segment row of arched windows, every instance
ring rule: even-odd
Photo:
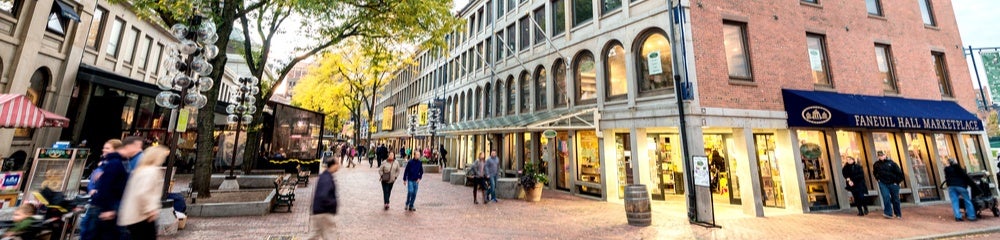
[[[618,41],[610,41],[600,55],[596,56],[587,49],[577,52],[570,63],[571,69],[567,68],[567,62],[562,59],[555,60],[549,68],[540,65],[530,72],[525,70],[517,74],[465,90],[446,98],[446,120],[452,122],[473,120],[519,113],[523,114],[535,111],[549,110],[549,100],[548,71],[552,72],[552,81],[554,85],[551,90],[552,107],[558,108],[570,105],[584,105],[596,102],[599,84],[604,90],[604,98],[609,101],[623,99],[632,91],[638,90],[639,96],[670,94],[673,87],[671,49],[663,30],[651,29],[640,35],[633,48],[634,68],[628,68],[626,48]],[[572,92],[567,92],[570,86],[567,77],[567,69],[572,71]],[[599,77],[597,70],[602,67],[603,75]],[[602,64],[598,65],[598,56]]]

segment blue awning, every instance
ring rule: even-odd
[[[922,100],[893,97],[872,96],[782,89],[782,94],[787,114],[789,127],[811,127],[893,129],[906,129],[944,131],[982,131],[983,127],[979,118],[956,103],[951,101]]]

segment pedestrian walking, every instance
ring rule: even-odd
[[[944,169],[946,182],[951,202],[952,202],[953,213],[956,221],[963,221],[962,214],[960,210],[964,204],[966,219],[970,221],[977,221],[975,208],[972,202],[969,187],[977,188],[977,187],[971,177],[967,174],[966,170],[961,167],[955,159],[948,159],[949,166]]]
[[[883,216],[886,218],[892,218],[895,213],[895,217],[901,219],[901,215],[899,189],[899,184],[903,181],[904,177],[903,173],[899,165],[887,157],[884,151],[878,151],[877,154],[878,159],[874,164],[874,174],[878,184],[883,203]]]
[[[312,236],[307,239],[316,240],[339,239],[336,229],[336,224],[334,218],[338,208],[338,200],[335,181],[333,174],[340,168],[340,164],[336,161],[330,161],[326,163],[328,168],[318,177],[315,191],[313,199],[312,214],[310,217]]]
[[[122,147],[122,142],[117,139],[108,140],[103,146],[101,157],[97,167],[92,171],[87,188],[88,189],[87,194],[93,196],[97,191],[97,183],[103,172],[102,167],[106,161],[109,154],[114,153],[116,149]],[[99,212],[94,208],[88,207],[80,221],[80,240],[91,240],[96,238],[96,229],[98,221],[98,216]]]
[[[351,148],[347,151],[349,151],[349,158],[347,161],[348,165],[346,166],[347,168],[356,167],[356,165],[354,162],[357,155],[357,149],[355,148]]]
[[[865,196],[868,192],[868,190],[864,176],[865,174],[863,169],[857,162],[855,158],[849,156],[845,158],[845,164],[842,169],[842,173],[846,181],[847,188],[851,193],[858,211],[858,216],[863,216],[868,214],[868,208],[867,203],[865,200]]]
[[[477,193],[481,193],[483,197],[483,203],[488,204],[489,200],[486,193],[487,188],[486,183],[487,176],[486,163],[485,157],[483,153],[479,152],[476,159],[469,168],[467,175],[472,182],[473,188],[473,194],[474,204],[479,204],[478,197]]]
[[[347,158],[348,152],[348,148],[346,143],[342,143],[344,144],[340,144],[339,148],[340,148],[341,161],[340,164],[344,164],[344,160],[350,160]]]
[[[389,210],[390,197],[391,193],[394,183],[399,175],[400,169],[400,165],[395,159],[395,154],[390,154],[386,160],[386,164],[379,166],[379,175],[383,193],[384,205],[384,210]]]
[[[406,147],[401,146],[399,149],[399,157],[405,159],[409,159],[409,155],[408,157],[407,152],[405,148]]]
[[[423,148],[423,156],[426,158],[430,159],[432,156],[432,151],[431,147],[427,147]]]
[[[376,148],[377,165],[380,169],[383,161],[387,160],[388,156],[389,158],[389,153],[388,149],[384,144],[381,144]]]
[[[419,183],[422,178],[423,172],[422,164],[419,159],[414,157],[409,160],[406,165],[403,178],[404,182],[407,187],[407,191],[406,210],[411,211],[415,211],[414,204],[418,189]]]
[[[486,160],[485,169],[486,176],[488,179],[488,199],[485,199],[486,202],[492,201],[496,203],[498,201],[496,196],[496,192],[497,180],[499,176],[499,161],[496,150],[492,150],[490,158]]]
[[[445,148],[443,144],[441,144],[439,148],[440,161],[439,159],[439,161],[442,168],[446,166],[447,160],[447,156],[448,152]]]
[[[135,155],[130,158],[130,159],[126,161],[126,168],[127,172],[131,173],[136,167],[138,162],[139,162],[143,155],[143,149],[145,149],[145,139],[143,138],[142,137],[143,141],[138,142],[140,151]]]
[[[122,146],[116,149],[115,152],[107,155],[105,164],[102,166],[103,172],[97,182],[96,190],[89,207],[99,213],[99,221],[97,224],[95,233],[96,239],[117,240],[121,238],[123,230],[117,225],[118,212],[129,175],[126,169],[125,161],[138,154],[142,149],[142,137],[133,136],[125,138],[122,142]]]
[[[168,148],[161,146],[148,148],[138,162],[126,185],[119,213],[118,226],[127,227],[131,239],[157,239],[157,229],[156,225],[161,205],[162,190],[164,182],[163,173],[160,168],[170,153]]]

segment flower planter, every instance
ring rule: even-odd
[[[524,188],[525,198],[526,201],[531,202],[537,202],[541,200],[542,191],[543,189],[543,185],[541,184],[536,184],[536,186],[532,189]]]

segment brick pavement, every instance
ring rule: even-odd
[[[628,226],[622,205],[584,199],[559,192],[546,190],[540,203],[529,203],[517,200],[502,201],[498,204],[472,205],[471,188],[455,186],[442,182],[439,174],[427,174],[421,183],[416,204],[417,212],[406,212],[402,210],[405,199],[405,188],[400,182],[394,187],[389,211],[382,211],[381,194],[375,170],[364,167],[340,170],[337,175],[341,206],[337,219],[342,239],[649,239],[841,239],[852,238],[875,239],[892,239],[921,236],[1000,226],[1000,218],[989,217],[977,222],[955,222],[950,215],[950,205],[942,204],[917,207],[903,207],[904,220],[883,219],[877,212],[865,217],[857,217],[851,211],[805,214],[783,214],[779,209],[767,209],[769,217],[755,218],[742,216],[736,207],[720,205],[718,223],[723,228],[706,228],[688,224],[684,218],[683,206],[677,204],[655,203],[653,214],[653,226],[644,228]],[[307,237],[309,203],[313,185],[297,189],[298,201],[292,213],[275,213],[265,216],[247,217],[190,219],[188,228],[167,239],[264,239],[268,236],[294,236],[297,240]],[[989,239],[997,234],[979,234],[960,239]]]

